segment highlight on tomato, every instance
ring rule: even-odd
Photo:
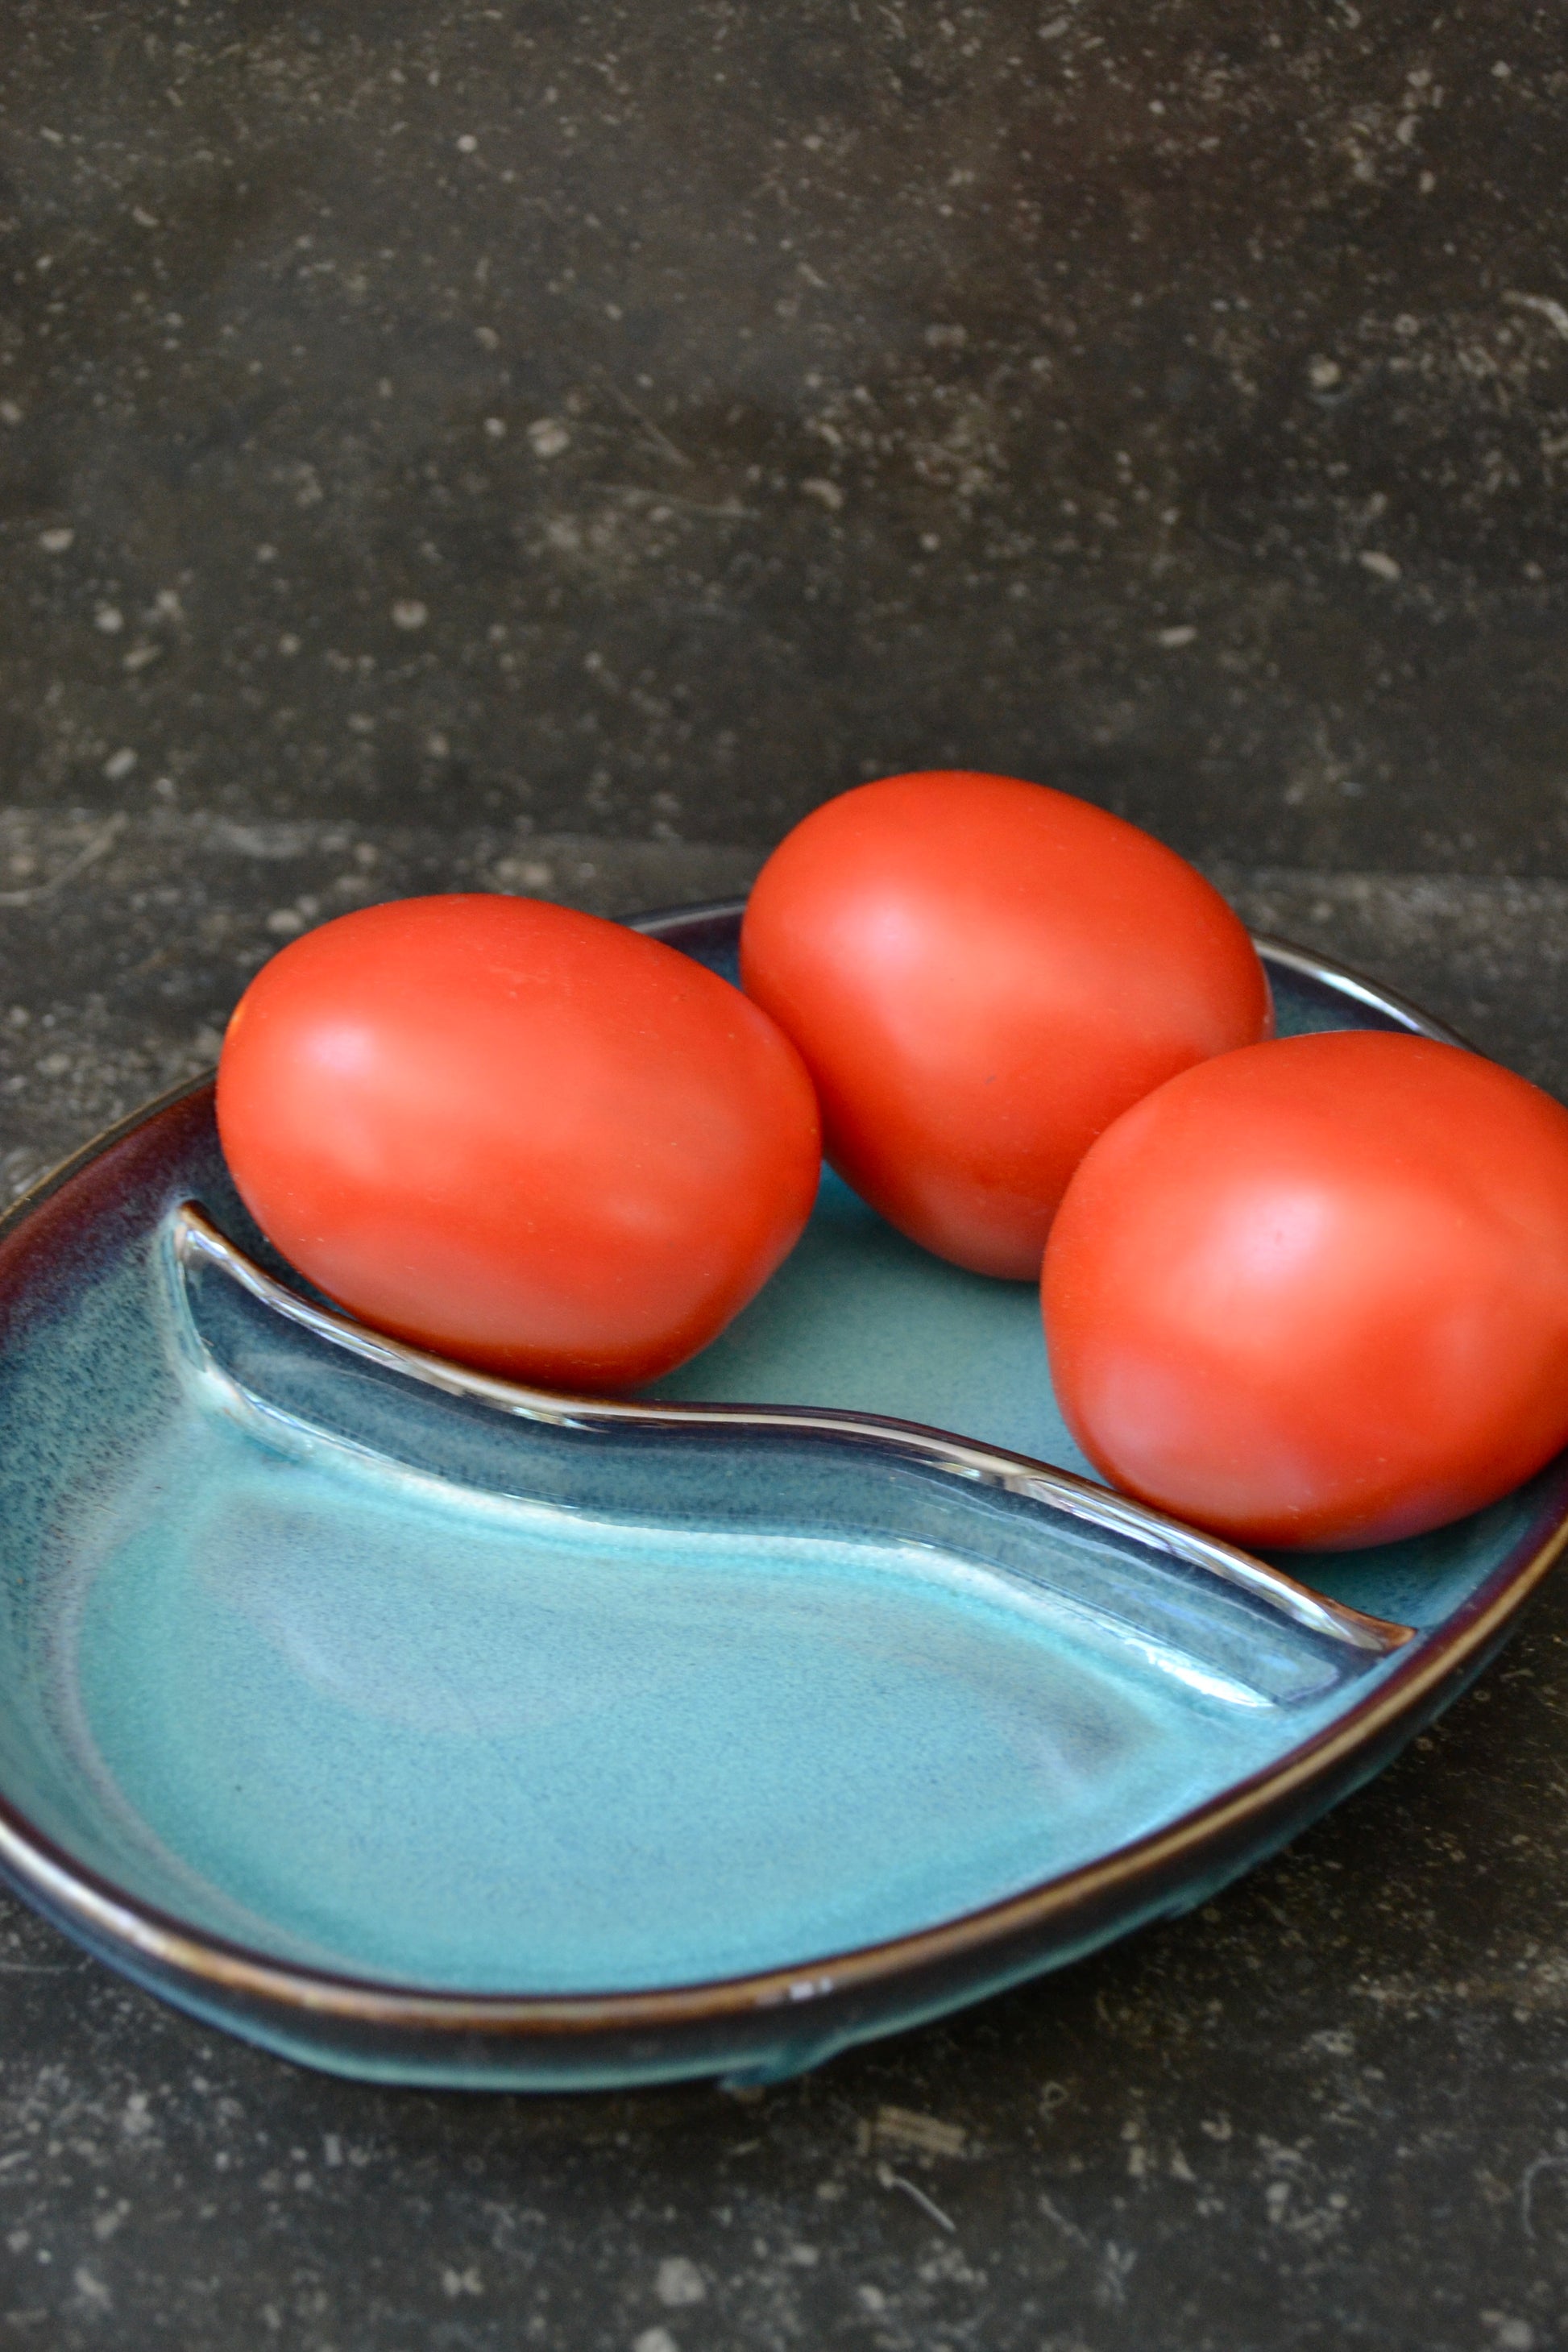
[[[1468,1051],[1408,1034],[1349,1032],[1292,1038],[1236,1052],[1179,1075],[1126,1112],[1089,1150],[1068,1187],[1044,1259],[1043,1306],[1052,1374],[1067,1423],[1091,1462],[1131,1494],[1249,1546],[1338,1549],[1404,1538],[1482,1507],[1532,1475],[1568,1443],[1568,1111],[1531,1084]]]
[[[670,947],[609,921],[533,899],[453,894],[396,902],[347,914],[291,942],[258,973],[235,1013],[223,1048],[216,1095],[220,1140],[241,1199],[283,1255],[353,1315],[420,1346],[510,1377],[563,1388],[619,1389],[651,1381],[702,1348],[752,1298],[794,1244],[812,1208],[819,1171],[819,1124],[812,1086],[799,1055],[768,1015],[737,989]]]
[[[798,1045],[818,1090],[828,1160],[897,1228],[943,1257],[988,1275],[1037,1280],[1048,1227],[1070,1175],[1090,1144],[1125,1108],[1181,1069],[1269,1034],[1272,1011],[1262,965],[1239,919],[1190,864],[1131,824],[1065,793],[1016,779],[959,771],[898,775],[849,791],[808,814],[765,863],[742,927],[742,983]]]

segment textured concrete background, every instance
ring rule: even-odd
[[[365,898],[456,883],[553,894],[610,911],[738,890],[791,817],[862,773],[953,759],[1056,779],[1135,815],[1207,864],[1254,920],[1375,970],[1515,1066],[1568,1093],[1568,205],[1560,163],[1568,52],[1558,9],[1209,0],[643,6],[127,0],[112,10],[0,0],[0,1188],[12,1192],[110,1118],[211,1058],[234,996],[278,941]],[[0,2344],[347,2352],[694,2352],[835,2345],[900,2352],[1552,2352],[1568,2344],[1568,1593],[1557,1585],[1486,1682],[1374,1786],[1210,1908],[1050,1980],[745,2103],[707,2087],[583,2101],[410,2096],[306,2075],[174,2017],[0,1901]]]
[[[31,804],[117,805],[125,789],[275,816],[369,811],[763,843],[828,791],[896,767],[952,761],[1069,781],[1206,856],[1349,866],[1558,867],[1567,845],[1563,469],[1568,452],[1568,185],[1560,164],[1568,59],[1559,7],[1310,0],[792,0],[787,9],[663,0],[82,4],[5,0],[0,55],[0,510],[8,791]]]

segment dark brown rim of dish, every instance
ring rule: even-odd
[[[184,1978],[300,2013],[376,2026],[515,2037],[587,2035],[719,2021],[782,2010],[799,2017],[815,2002],[938,1966],[1059,1921],[1163,1874],[1331,1775],[1360,1749],[1397,1726],[1491,1644],[1568,1545],[1568,1491],[1552,1498],[1552,1521],[1522,1559],[1507,1559],[1442,1628],[1415,1641],[1376,1689],[1277,1762],[1143,1838],[1003,1901],[910,1935],[773,1970],[671,1988],[596,1994],[518,1996],[410,1988],[295,1965],[200,1931],[132,1898],[71,1858],[0,1797],[0,1865],[92,1936]],[[1316,954],[1258,937],[1264,955],[1390,1016],[1400,1028],[1455,1045],[1463,1042],[1400,997]],[[83,1167],[163,1111],[205,1088],[210,1074],[169,1090],[95,1139],[33,1186],[0,1220],[1,1241]],[[744,902],[731,899],[639,919],[650,932],[735,916]]]

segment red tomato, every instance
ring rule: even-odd
[[[1405,1034],[1338,1032],[1235,1052],[1176,1077],[1126,1113],[1089,1152],[1068,1189],[1046,1255],[1042,1294],[1052,1371],[1068,1423],[1091,1461],[1133,1495],[1248,1544],[1337,1549],[1399,1538],[1479,1508],[1529,1476],[1568,1442],[1568,1112],[1531,1085],[1470,1053]]]
[[[232,1018],[220,1063],[216,1108],[223,1148],[241,1197],[277,1247],[319,1286],[362,1318],[439,1353],[549,1386],[617,1388],[651,1381],[704,1346],[754,1295],[793,1245],[812,1206],[820,1161],[817,1108],[799,1055],[766,1016],[729,984],[668,946],[588,915],[523,898],[473,895],[410,899],[348,914],[290,943],[258,974]]]
[[[816,1083],[831,1163],[890,1222],[924,1246],[978,1272],[1037,1279],[1052,1216],[1073,1169],[1094,1138],[1139,1097],[1193,1063],[1268,1034],[1272,1020],[1267,982],[1245,929],[1216,892],[1183,859],[1130,824],[1063,793],[1008,778],[934,772],[871,782],[829,802],[797,825],[764,866],[744,918],[742,984],[797,1044]]]

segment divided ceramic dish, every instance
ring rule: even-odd
[[[560,2089],[710,2074],[763,2081],[977,1998],[1205,1898],[1384,1763],[1484,1664],[1565,1537],[1568,1465],[1454,1528],[1380,1550],[1289,1562],[1288,1572],[1109,1494],[1075,1452],[1051,1403],[1035,1289],[963,1275],[905,1244],[831,1177],[796,1255],[732,1328],[685,1370],[626,1404],[532,1393],[419,1354],[345,1320],[269,1253],[226,1182],[205,1083],[140,1114],[40,1186],[0,1227],[0,1867],[16,1888],[100,1958],[191,2011],[297,2059],[381,2080]],[[1313,957],[1262,941],[1283,1032],[1355,1025],[1445,1034],[1405,1004]],[[642,928],[732,975],[738,904],[647,919]]]

